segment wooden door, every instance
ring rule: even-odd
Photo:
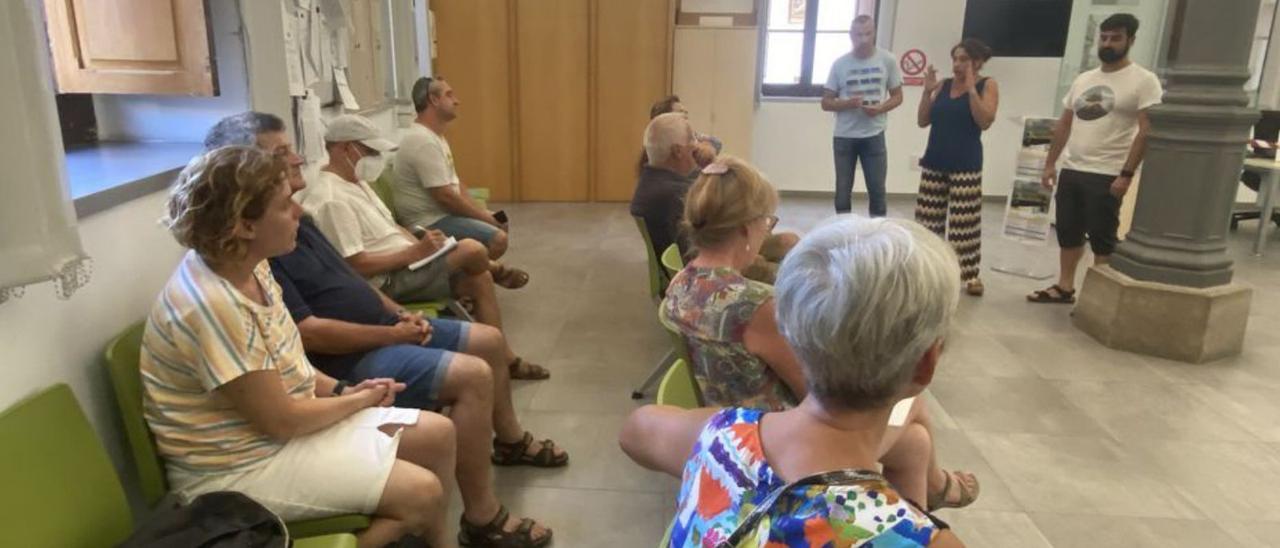
[[[218,92],[204,0],[44,0],[46,20],[58,90],[63,93],[163,94],[213,96]]]
[[[432,0],[431,5],[437,27],[433,30],[438,47],[434,73],[449,82],[460,100],[459,117],[450,127],[447,137],[453,152],[459,177],[469,186],[489,188],[492,201],[509,201],[515,198],[512,182],[514,129],[512,110],[512,73],[510,27],[512,22],[509,0]]]
[[[600,201],[630,201],[635,185],[637,164],[642,146],[642,134],[648,122],[648,110],[653,102],[669,93],[670,24],[673,14],[668,0],[595,0],[593,27],[594,46],[593,71],[593,147],[593,199]]]
[[[589,173],[588,78],[589,56],[589,0],[516,0],[516,54],[518,78],[514,88],[517,100],[518,154],[517,198],[524,201],[588,201],[590,197],[588,179]]]

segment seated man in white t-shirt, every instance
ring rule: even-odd
[[[494,214],[471,200],[456,171],[450,146],[443,136],[448,126],[457,116],[457,109],[460,104],[449,84],[442,79],[424,78],[416,81],[411,93],[417,113],[416,121],[405,129],[394,167],[395,216],[404,224],[438,229],[451,236],[472,238],[484,243],[493,259],[501,257],[507,249],[508,244],[506,219],[496,219]],[[495,278],[502,284],[501,275],[495,271]]]
[[[384,167],[382,153],[395,150],[396,146],[382,137],[372,121],[357,115],[342,115],[329,122],[325,137],[329,161],[302,199],[302,206],[314,219],[316,225],[352,268],[397,302],[444,299],[453,296],[470,298],[474,304],[474,314],[477,321],[501,329],[502,322],[491,275],[491,262],[482,244],[472,239],[459,239],[456,248],[416,269],[407,268],[437,252],[444,241],[444,235],[432,229],[419,239],[395,222],[391,213],[365,181],[377,179]],[[545,368],[525,362],[521,371],[513,371],[513,378],[545,378]]]

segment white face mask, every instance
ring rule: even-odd
[[[355,164],[354,169],[357,179],[367,182],[372,182],[380,178],[385,168],[385,158],[381,156],[363,156]]]

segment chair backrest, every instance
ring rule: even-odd
[[[677,245],[673,243],[664,251],[661,257],[661,263],[665,270],[669,278],[673,278],[679,272],[684,269],[685,264]]]
[[[153,506],[169,491],[163,463],[157,452],[155,443],[143,413],[143,388],[139,369],[142,339],[146,323],[140,322],[130,327],[109,343],[105,352],[105,361],[130,450],[138,475],[142,494],[148,506]]]
[[[394,156],[388,155],[384,170],[380,177],[376,181],[370,182],[370,186],[389,210],[395,215],[395,209],[393,185],[394,172],[393,169]]]
[[[669,405],[687,409],[696,408],[700,406],[697,388],[687,362],[677,358],[663,377],[658,389],[656,402],[661,405]]]
[[[647,225],[642,217],[632,216],[643,238],[648,259],[650,291],[651,298],[656,302],[661,300],[666,288],[667,277],[664,272],[660,263],[659,258],[655,253],[650,235],[647,229]]]
[[[692,369],[693,365],[686,339],[680,331],[662,319],[662,304],[660,304],[658,313],[659,321],[670,337],[677,360],[664,376],[659,388],[658,403],[662,403],[662,387],[669,382],[673,382],[680,386],[677,393],[683,395],[686,390],[682,387],[687,386],[687,392],[691,393],[693,405],[687,406],[680,406],[688,408],[701,407],[704,401]],[[677,368],[676,364],[681,365],[682,372],[673,373]],[[676,403],[671,403],[669,405],[681,405]],[[665,298],[661,303],[666,303]]]
[[[95,547],[116,545],[128,537],[132,529],[132,519],[127,498],[109,458],[67,384],[57,384],[19,402],[0,413],[0,477],[0,526],[3,530],[3,546]]]

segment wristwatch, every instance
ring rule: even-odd
[[[330,396],[340,396],[347,386],[349,386],[349,383],[343,380],[338,380],[335,384]]]

